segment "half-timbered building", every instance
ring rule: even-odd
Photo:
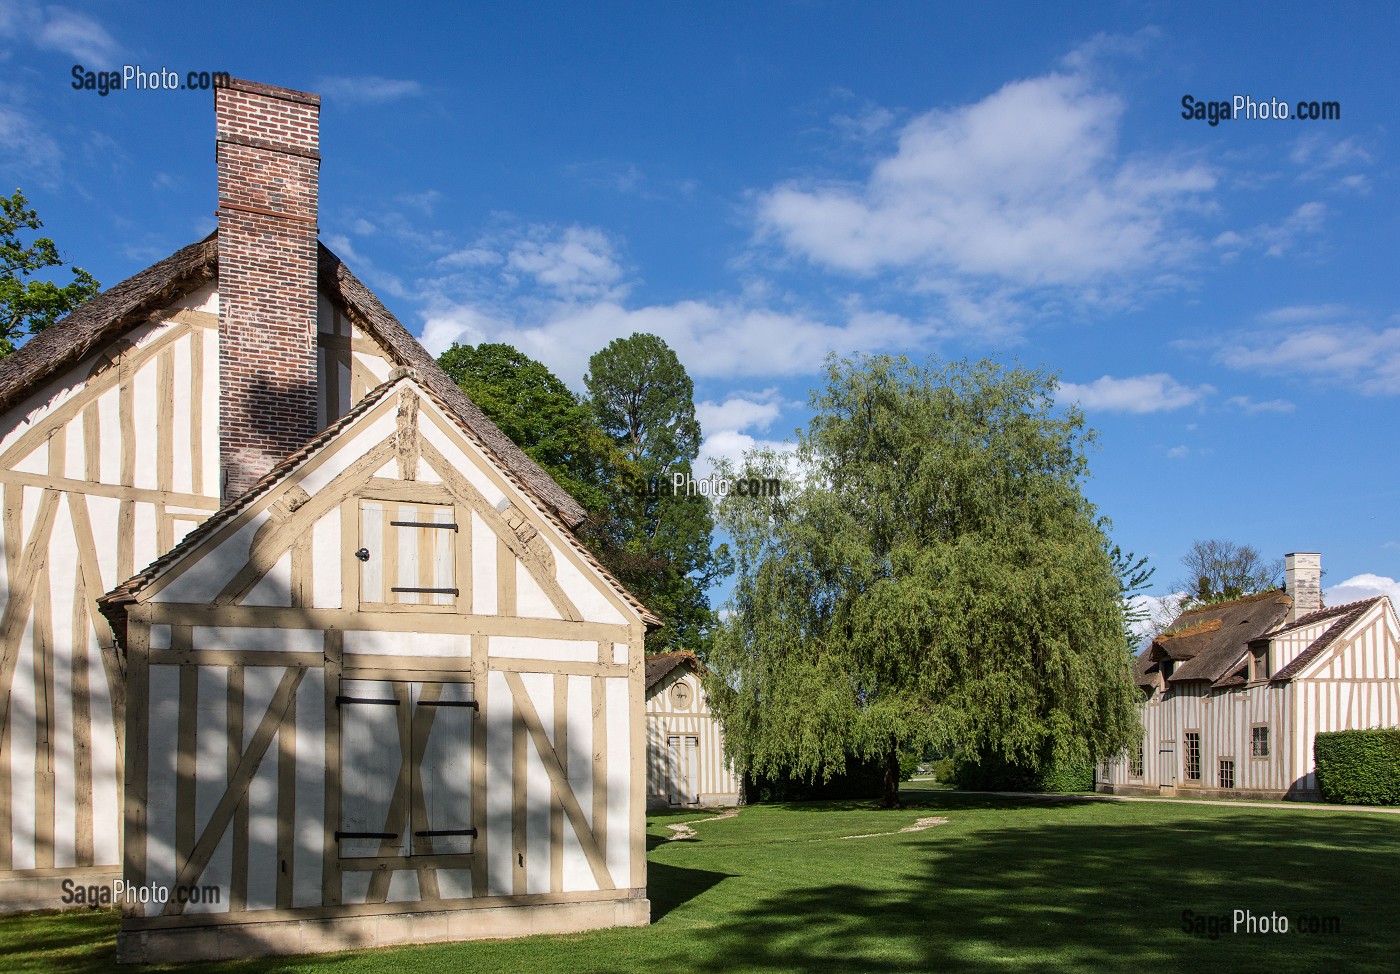
[[[650,808],[733,805],[740,803],[740,782],[725,760],[722,726],[712,713],[701,680],[701,664],[693,652],[682,650],[647,656],[645,669],[647,757],[647,801]]]
[[[300,949],[645,922],[643,629],[657,622],[575,540],[583,509],[483,415],[370,291],[316,238],[320,99],[309,94],[237,80],[217,92],[218,230],[100,295],[0,363],[0,811],[0,909],[59,907],[63,884],[219,887],[220,903],[126,906],[124,957],[215,956],[249,948]]]
[[[1186,611],[1139,655],[1133,672],[1142,694],[1143,737],[1127,753],[1099,768],[1099,790],[1117,793],[1190,794],[1206,796],[1314,799],[1318,796],[1312,746],[1317,732],[1400,726],[1400,622],[1390,598],[1381,596],[1334,607],[1320,605],[1320,555],[1299,552],[1286,557],[1286,588]]]

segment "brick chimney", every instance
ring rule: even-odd
[[[1285,590],[1293,601],[1287,617],[1287,622],[1292,622],[1321,608],[1322,604],[1320,584],[1321,569],[1320,564],[1320,553],[1288,553],[1285,557]]]
[[[317,240],[320,96],[236,79],[216,93],[218,193],[218,285],[220,297],[220,446],[224,502],[241,495],[277,463],[317,432],[316,388]]]

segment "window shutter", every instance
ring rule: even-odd
[[[403,772],[400,741],[400,724],[406,717],[404,704],[391,682],[345,680],[337,699],[341,729],[341,781],[342,811],[340,829],[337,833],[341,857],[366,857],[407,854],[405,822],[387,822],[393,794]]]

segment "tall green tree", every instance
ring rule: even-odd
[[[585,382],[595,418],[620,452],[610,516],[600,530],[603,560],[629,589],[664,620],[666,626],[648,636],[648,651],[705,647],[714,623],[706,588],[724,569],[728,550],[712,548],[713,519],[708,500],[697,493],[673,492],[673,476],[693,477],[692,465],[698,455],[702,432],[695,414],[693,382],[672,349],[656,335],[639,333],[614,341],[591,357]]]
[[[1081,490],[1090,435],[1078,410],[1054,410],[1055,376],[987,363],[919,366],[901,358],[829,359],[824,389],[812,396],[815,414],[792,457],[753,454],[743,475],[784,477],[789,487],[779,499],[730,498],[719,506],[719,522],[731,534],[737,574],[728,618],[715,639],[708,688],[737,767],[758,775],[828,776],[843,769],[848,756],[885,763],[884,804],[898,804],[899,753],[931,747],[941,752],[992,753],[1030,768],[1112,754],[1124,747],[1138,722],[1125,645],[1122,568]]]
[[[80,268],[71,267],[72,281],[62,286],[45,278],[34,278],[37,273],[66,266],[53,241],[46,237],[38,237],[25,247],[19,236],[24,230],[37,231],[44,225],[19,189],[10,197],[0,196],[0,358],[8,356],[23,337],[42,331],[98,292],[100,286],[92,276]]]
[[[438,358],[439,365],[515,444],[536,462],[581,504],[593,520],[603,514],[611,500],[610,481],[619,456],[610,438],[603,433],[590,408],[545,366],[509,345],[493,343],[468,346],[455,343]]]

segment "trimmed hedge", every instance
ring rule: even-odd
[[[984,755],[980,761],[960,757],[956,761],[953,772],[953,781],[959,789],[985,791],[1024,791],[1054,793],[1089,792],[1094,788],[1092,763],[1086,762],[1082,764],[1050,762],[1040,769],[1033,769],[1007,762],[998,755]]]
[[[1328,802],[1343,804],[1400,805],[1400,728],[1319,732],[1314,740],[1314,757],[1318,787],[1322,798]]]

